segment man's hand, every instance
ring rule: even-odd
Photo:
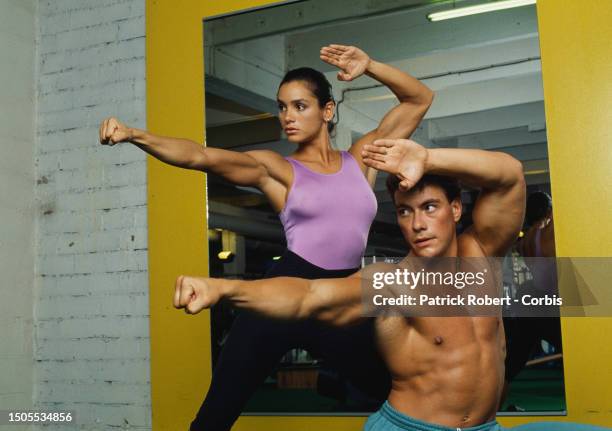
[[[99,129],[100,141],[101,145],[114,145],[120,142],[128,141],[132,139],[132,130],[114,117],[109,117],[102,122]]]
[[[363,147],[362,156],[363,161],[366,166],[395,175],[400,179],[399,188],[404,191],[413,187],[421,178],[425,173],[428,154],[428,150],[421,145],[411,140],[405,139],[380,139],[368,144]]]
[[[221,296],[220,290],[215,281],[220,281],[214,279],[197,277],[193,277],[181,275],[176,279],[175,291],[173,303],[174,307],[178,309],[184,308],[187,314],[197,314],[203,309],[210,308],[220,300]]]
[[[342,81],[351,81],[362,75],[366,70],[371,60],[367,54],[357,47],[333,44],[321,48],[320,53],[320,58],[327,63],[342,69],[337,74],[338,79]]]

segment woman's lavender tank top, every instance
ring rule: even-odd
[[[377,212],[377,202],[374,194],[355,159],[346,151],[341,152],[342,165],[339,171],[333,174],[320,174],[311,170],[292,158],[287,158],[293,167],[294,177],[292,186],[289,192],[285,206],[279,215],[285,231],[288,249],[315,265],[325,269],[359,268],[366,245],[370,226]]]

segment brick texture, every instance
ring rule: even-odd
[[[145,127],[145,51],[144,0],[50,0],[39,2],[37,99],[36,193],[38,202],[37,275],[38,288],[35,306],[35,406],[40,409],[76,411],[76,424],[52,429],[151,429],[149,359],[146,193],[146,161],[144,152],[128,144],[105,148],[98,144],[98,125],[103,118],[113,115],[136,127]]]

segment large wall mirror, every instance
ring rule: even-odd
[[[437,22],[428,21],[427,14],[449,8],[484,3],[488,1],[350,0],[309,0],[283,3],[234,15],[210,18],[204,22],[206,134],[207,146],[242,151],[267,148],[287,157],[295,147],[286,140],[278,123],[276,94],[283,75],[292,68],[308,66],[322,71],[332,84],[337,107],[334,146],[347,150],[353,141],[374,128],[396,100],[389,90],[366,76],[349,83],[336,80],[336,70],[319,59],[319,48],[332,43],[358,46],[375,59],[396,66],[423,81],[436,93],[434,103],[411,138],[428,147],[480,148],[510,153],[523,163],[529,193],[542,192],[550,195],[546,130],[536,9],[534,5]],[[210,274],[214,277],[260,278],[286,248],[282,225],[262,194],[257,189],[238,187],[209,174],[208,187]],[[556,414],[566,410],[559,319],[535,319],[526,324],[510,318],[506,322],[513,351],[511,379],[500,414]],[[305,350],[290,350],[249,402],[245,414],[342,414],[372,411],[367,401],[351,396],[342,383],[326,373],[325,364]],[[370,232],[366,256],[403,256],[407,251],[396,223],[393,205],[385,189],[384,176],[380,174],[374,187],[379,210]],[[212,357],[214,365],[234,319],[234,311],[221,305],[212,311]],[[509,258],[515,266],[521,266],[521,255],[534,224],[552,226],[551,215],[525,226],[524,235]],[[474,193],[464,192],[465,215],[459,229],[469,226]],[[515,291],[531,279],[524,264],[522,276],[504,280]]]

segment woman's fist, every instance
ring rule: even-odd
[[[102,122],[99,129],[100,141],[101,145],[114,145],[120,142],[130,141],[133,137],[132,129],[128,127],[115,118],[113,117],[109,117]]]

